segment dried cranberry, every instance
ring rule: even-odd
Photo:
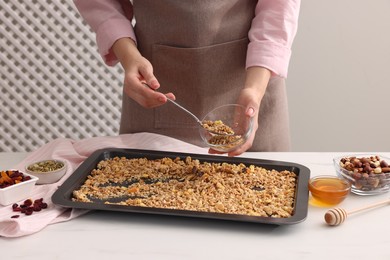
[[[12,211],[16,212],[20,212],[23,210],[19,207],[16,207],[12,209],[14,210]]]
[[[37,211],[35,212],[40,211],[41,211],[41,207],[38,205],[34,205],[33,207],[33,211]]]
[[[33,203],[31,199],[28,199],[24,201],[24,205],[29,206],[31,206]]]
[[[33,207],[29,207],[25,210],[25,214],[27,215],[31,215],[33,212]]]
[[[43,203],[43,198],[41,198],[33,201],[32,199],[28,199],[23,202],[23,204],[19,205],[16,203],[15,202],[12,206],[12,210],[15,212],[20,212],[26,214],[24,215],[29,215],[33,214],[34,211],[37,212],[48,207],[48,204],[44,202]],[[17,215],[13,215],[15,216],[11,216],[11,218],[15,218],[20,217]]]
[[[41,199],[36,199],[34,202],[34,204],[38,203],[42,203],[43,202],[43,198],[39,198]]]

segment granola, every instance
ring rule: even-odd
[[[225,124],[220,120],[213,121],[209,120],[203,120],[202,123],[202,127],[211,132],[216,133],[222,135],[230,135],[234,134],[234,130],[232,128]]]
[[[115,204],[129,206],[137,206],[223,213],[256,216],[286,218],[291,216],[293,212],[297,177],[295,173],[287,171],[268,170],[264,168],[252,165],[247,166],[243,164],[202,162],[189,156],[184,159],[176,158],[166,158],[156,159],[115,157],[99,162],[96,169],[92,171],[83,185],[73,192],[73,200],[84,202],[103,202],[107,204]]]
[[[215,145],[219,145],[224,146],[228,148],[236,146],[239,144],[241,144],[244,140],[241,135],[216,135],[214,136],[213,136],[208,140],[209,144]]]

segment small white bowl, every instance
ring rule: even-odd
[[[49,160],[44,160],[30,164],[30,165],[26,166],[26,172],[38,178],[37,184],[49,184],[54,183],[58,181],[65,175],[67,167],[66,163],[67,162],[58,160],[48,159]],[[59,163],[63,165],[62,167],[54,170],[31,170],[34,165],[36,169],[37,167],[35,166],[48,162]]]
[[[38,180],[38,178],[29,174],[22,172],[21,172],[24,176],[28,176],[32,179],[26,180],[21,182],[4,188],[0,188],[0,204],[4,206],[6,206],[17,202],[22,200],[27,199],[31,196],[33,189],[34,186]],[[13,169],[12,169],[8,171],[18,171]]]

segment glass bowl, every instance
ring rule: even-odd
[[[349,181],[352,186],[351,192],[360,195],[373,195],[385,193],[390,190],[390,159],[379,155],[371,154],[354,154],[350,155],[346,155],[337,157],[333,159],[334,165],[337,175]]]
[[[227,104],[216,108],[209,112],[201,121],[222,121],[223,124],[229,127],[234,131],[234,135],[223,135],[213,134],[201,127],[199,129],[201,137],[207,146],[217,151],[224,152],[229,152],[236,149],[240,146],[246,142],[252,131],[253,127],[253,118],[245,115],[245,107],[237,104]]]
[[[343,178],[340,178],[336,176],[326,175],[319,175],[321,176],[312,177],[309,181],[309,190],[314,198],[322,204],[329,205],[336,205],[342,202],[347,197],[351,190],[351,184]]]
[[[66,168],[66,164],[64,161],[56,160],[48,159],[50,160],[44,160],[36,162],[33,163],[27,166],[26,167],[26,172],[38,178],[37,184],[49,184],[54,183],[58,181],[63,177],[66,172],[67,166]]]

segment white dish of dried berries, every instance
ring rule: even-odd
[[[334,158],[333,160],[337,175],[349,181],[352,185],[351,192],[360,195],[373,195],[385,193],[390,190],[390,158],[375,154],[354,154],[350,155],[346,155]]]
[[[6,170],[0,172],[0,205],[6,206],[11,204],[28,198],[31,194],[34,186],[38,180],[38,178],[34,176],[21,172],[18,170]]]

